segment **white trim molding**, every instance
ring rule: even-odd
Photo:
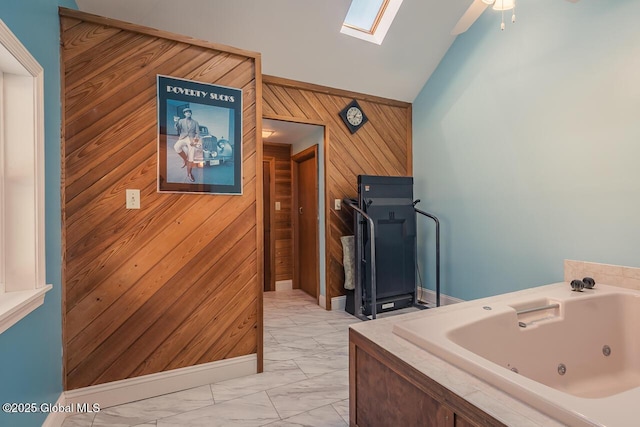
[[[33,290],[6,292],[0,296],[0,333],[5,331],[31,312],[44,303],[45,293],[53,288],[51,284],[44,287]]]
[[[436,307],[436,292],[431,290],[420,287],[418,287],[418,300],[426,302],[429,307]],[[464,300],[446,295],[441,294],[440,300],[441,306],[454,304],[464,302]]]
[[[244,356],[187,367],[164,372],[146,375],[130,379],[121,380],[99,385],[82,388],[65,392],[65,400],[67,405],[75,405],[85,403],[92,405],[98,403],[101,409],[122,404],[166,394],[217,382],[249,375],[257,373],[257,354]]]
[[[60,427],[63,425],[66,418],[69,414],[62,411],[56,412],[49,412],[49,414],[42,425],[42,427]],[[58,408],[64,408],[66,401],[64,391],[59,397],[54,406]]]
[[[99,407],[100,410],[110,407],[214,383],[257,373],[257,354],[243,356],[147,375],[63,392],[56,403],[57,407],[65,407],[65,412],[50,413],[42,427],[61,427],[66,417],[78,413],[75,409],[84,407],[89,409]]]
[[[339,310],[344,311],[346,306],[346,295],[342,295],[344,296],[332,297],[331,300],[331,310],[333,311],[337,311]]]
[[[43,295],[53,287],[46,284],[45,261],[45,250],[44,145],[44,70],[6,25],[0,19],[0,120],[0,334],[45,302]],[[21,141],[17,145],[7,141]]]

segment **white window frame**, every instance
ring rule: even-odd
[[[44,96],[43,69],[5,24],[0,19],[0,334],[6,330],[43,303],[45,294],[53,286],[46,284],[45,263],[44,206]]]

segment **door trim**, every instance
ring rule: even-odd
[[[323,156],[323,184],[324,192],[322,196],[324,200],[324,221],[323,228],[325,243],[324,253],[325,259],[324,274],[325,272],[325,302],[324,306],[327,311],[332,309],[331,300],[332,296],[329,291],[329,275],[330,245],[332,233],[331,232],[331,211],[328,187],[328,177],[327,172],[330,161],[330,131],[331,127],[330,123],[321,119],[281,115],[269,113],[263,113],[263,119],[279,120],[288,122],[315,125],[324,127],[324,137],[322,146],[318,148],[320,149]],[[293,198],[292,193],[292,207],[296,202]],[[295,261],[293,267],[295,270]]]
[[[300,221],[299,223],[297,210],[298,202],[298,164],[309,159],[315,159],[316,183],[314,191],[316,204],[316,217],[318,217],[318,183],[318,144],[316,144],[292,156],[292,170],[293,174],[292,197],[293,201],[292,208],[292,215],[294,219],[293,235],[294,251],[294,261],[293,288],[300,289],[300,263],[298,242]],[[316,244],[314,248],[315,270],[314,278],[315,278],[316,299],[318,303],[321,296],[320,291],[319,268],[319,221],[316,219],[315,236]]]
[[[270,202],[269,210],[270,216],[269,226],[270,230],[270,241],[264,243],[269,245],[271,255],[269,261],[270,276],[271,278],[268,291],[275,291],[276,273],[275,252],[276,248],[275,241],[275,166],[275,157],[263,156],[263,168],[265,163],[268,163],[270,180],[269,190],[270,196],[269,198]],[[263,239],[264,237],[264,228],[263,230]]]

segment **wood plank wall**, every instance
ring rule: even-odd
[[[63,100],[62,176],[63,236],[63,328],[65,389],[68,390],[250,354],[258,353],[258,370],[262,370],[262,173],[262,144],[257,144],[261,126],[261,78],[260,55],[74,11],[60,8],[62,52]],[[156,193],[157,141],[156,78],[160,74],[243,89],[243,196],[233,196]],[[141,210],[125,210],[125,192],[127,188],[141,189]]]
[[[275,197],[272,203],[281,202],[281,211],[275,211],[275,269],[276,281],[287,280],[293,280],[293,238],[292,215],[292,175],[291,156],[292,148],[291,144],[280,144],[264,143],[264,159],[273,158],[275,162]]]
[[[325,125],[325,178],[326,258],[327,262],[326,305],[330,310],[332,297],[343,295],[344,274],[340,236],[353,234],[352,217],[348,210],[334,211],[333,199],[357,198],[357,176],[361,174],[395,176],[406,176],[412,174],[411,104],[377,97],[269,76],[263,76],[263,117],[267,118]],[[352,99],[357,99],[369,120],[359,131],[352,135],[345,126],[338,114]]]

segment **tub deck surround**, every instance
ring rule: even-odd
[[[570,425],[592,425],[625,426],[639,414],[635,404],[640,400],[640,341],[634,332],[640,318],[640,292],[597,283],[596,289],[572,293],[569,283],[563,282],[402,316],[398,318],[352,326],[354,330],[373,340],[423,373],[468,400],[496,399],[490,406],[475,405],[507,425],[522,425],[522,421],[513,421],[514,408],[526,408],[521,415],[526,422],[547,416]],[[506,395],[512,396],[536,409],[531,409]],[[472,374],[486,382],[480,381],[464,372]],[[439,356],[452,366],[434,357]]]
[[[579,279],[585,277],[591,277],[598,283],[616,284],[614,286],[629,289],[640,290],[640,268],[627,266],[598,263],[572,260],[564,260],[564,281],[570,282],[574,279]]]
[[[357,412],[355,395],[360,392],[352,388],[360,372],[354,372],[353,360],[359,357],[360,342],[364,341],[367,345],[375,347],[384,357],[403,369],[399,374],[403,379],[409,378],[414,387],[417,379],[441,386],[446,393],[440,396],[450,405],[452,401],[447,394],[458,396],[467,403],[477,408],[492,418],[483,423],[470,425],[500,425],[524,427],[560,427],[565,425],[504,392],[433,354],[422,349],[393,333],[394,325],[440,313],[456,312],[461,303],[422,311],[351,325],[350,374],[351,391],[350,396],[350,416],[354,417]],[[351,425],[356,425],[355,420],[351,417]],[[426,425],[422,422],[414,425]],[[453,425],[466,425],[457,423]],[[411,425],[404,422],[405,426]]]

